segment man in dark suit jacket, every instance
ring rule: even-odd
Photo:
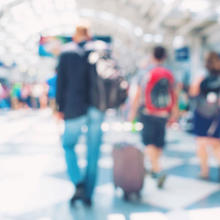
[[[71,181],[76,186],[76,190],[71,200],[72,206],[76,200],[82,200],[85,204],[90,206],[92,203],[92,197],[95,185],[97,173],[97,165],[101,143],[102,136],[101,125],[102,124],[104,115],[100,111],[89,104],[89,92],[90,84],[89,75],[91,67],[88,60],[89,51],[86,50],[86,45],[90,37],[88,28],[84,25],[80,25],[76,27],[76,31],[73,38],[73,42],[68,44],[64,47],[60,57],[57,70],[58,74],[57,79],[57,87],[56,98],[59,117],[64,119],[65,123],[65,128],[62,142],[65,154],[65,158],[67,166],[67,170]],[[82,132],[82,126],[86,126],[87,124],[88,130],[86,134],[87,140],[87,167],[85,176],[82,176],[77,161],[77,156],[74,149]]]

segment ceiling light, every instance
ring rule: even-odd
[[[173,47],[176,48],[180,48],[184,46],[184,37],[182,36],[175,36],[173,43]]]
[[[170,4],[174,2],[174,0],[161,0],[165,3],[163,4]]]
[[[135,35],[138,37],[141,37],[139,36],[143,35],[143,31],[142,28],[138,27],[137,26],[134,30]]]
[[[145,34],[143,38],[144,41],[148,43],[152,42],[153,41],[153,37],[152,34]]]
[[[157,35],[155,35],[154,38],[154,42],[157,43],[162,43],[163,41],[163,36],[159,34]]]
[[[202,12],[208,9],[210,5],[210,3],[208,1],[204,0],[184,0],[180,7],[181,10],[188,10],[192,12],[197,13]]]

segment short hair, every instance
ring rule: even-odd
[[[166,49],[162,46],[156,46],[153,50],[153,54],[154,58],[160,61],[166,58],[167,54]]]
[[[76,25],[75,34],[76,35],[83,37],[89,37],[90,33],[89,34],[90,27],[89,23],[87,21],[83,20],[81,21]]]
[[[220,57],[216,52],[212,51],[213,52],[209,52],[208,56],[206,58],[206,67],[210,72],[211,73],[216,74],[220,74]]]

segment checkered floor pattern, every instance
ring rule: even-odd
[[[112,182],[112,171],[113,163],[111,155],[114,143],[121,141],[132,141],[141,147],[141,142],[138,133],[128,133],[118,130],[117,123],[113,116],[106,117],[106,123],[112,124],[113,129],[105,132],[103,144],[101,150],[101,157],[99,161],[99,170],[98,185],[96,189],[94,200],[94,206],[90,209],[84,207],[79,203],[77,207],[71,208],[68,202],[74,191],[74,187],[70,183],[66,174],[66,169],[62,150],[60,142],[60,136],[63,126],[54,119],[50,110],[37,110],[1,111],[0,114],[0,188],[0,219],[5,220],[9,220],[13,219],[20,220],[88,220],[126,220],[146,219],[157,220],[190,220],[205,219],[220,220],[220,184],[218,177],[219,171],[217,162],[211,156],[210,163],[211,172],[210,181],[205,181],[198,179],[199,167],[199,162],[195,154],[196,150],[195,142],[193,137],[179,130],[169,130],[167,134],[167,147],[161,160],[161,164],[168,176],[164,189],[160,190],[156,187],[155,180],[148,176],[146,178],[144,187],[142,193],[142,200],[139,202],[125,202],[121,197],[122,191],[114,189]],[[79,163],[82,168],[86,166],[85,154],[86,150],[84,137],[82,136],[76,148],[79,158]],[[145,167],[149,166],[148,160]]]

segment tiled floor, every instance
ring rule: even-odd
[[[167,137],[167,147],[161,162],[163,167],[169,175],[167,181],[163,190],[157,189],[155,181],[147,176],[142,194],[142,201],[129,203],[122,200],[120,190],[115,190],[112,183],[112,170],[113,164],[111,153],[114,143],[125,139],[141,146],[139,136],[136,134],[121,133],[118,129],[117,123],[111,122],[112,117],[106,119],[111,125],[112,129],[105,133],[102,149],[102,155],[99,161],[99,176],[94,201],[94,206],[90,209],[84,207],[80,204],[73,208],[70,208],[68,201],[74,192],[74,188],[69,181],[65,171],[65,165],[61,146],[59,136],[62,132],[62,124],[58,126],[55,120],[53,119],[49,110],[39,111],[24,110],[15,112],[0,112],[0,199],[0,220],[61,220],[126,220],[146,219],[155,220],[197,220],[210,219],[215,220],[220,219],[220,184],[218,180],[218,173],[217,164],[214,159],[210,159],[211,173],[211,181],[202,181],[197,178],[199,170],[198,161],[195,155],[196,146],[195,148],[194,138],[179,131],[169,131]],[[79,162],[82,168],[86,166],[84,138],[82,137],[76,149],[80,158]],[[148,166],[148,160],[145,165]]]

